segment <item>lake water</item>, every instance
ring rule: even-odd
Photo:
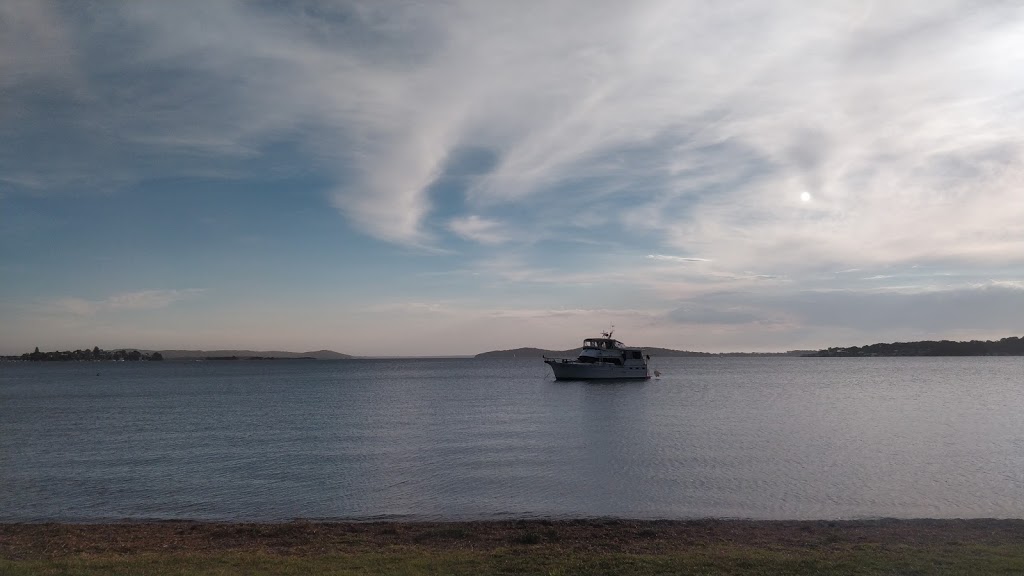
[[[826,519],[874,517],[1024,517],[1024,358],[654,358],[661,379],[628,383],[556,382],[540,360],[407,360],[0,364],[0,521],[155,519],[251,520],[324,519],[469,519],[563,517]]]

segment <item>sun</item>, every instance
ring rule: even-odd
[[[809,192],[805,191],[800,194],[800,200],[803,202],[809,202],[811,199],[811,195]]]

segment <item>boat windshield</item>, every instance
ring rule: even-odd
[[[622,343],[616,340],[604,339],[585,339],[583,346],[584,348],[603,349],[616,349],[624,347]]]

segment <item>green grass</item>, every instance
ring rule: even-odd
[[[767,521],[698,520],[694,521],[643,521],[604,519],[556,521],[397,523],[326,523],[297,522],[274,524],[171,522],[80,525],[70,524],[0,524],[0,576],[43,575],[254,575],[357,574],[442,575],[517,574],[556,576],[604,574],[913,575],[1024,574],[1024,521],[991,519],[963,520]]]
[[[851,545],[836,549],[740,546],[725,544],[662,554],[595,553],[581,554],[543,546],[524,545],[485,551],[416,549],[398,548],[393,550],[317,556],[303,555],[279,555],[263,552],[154,553],[150,552],[122,556],[110,554],[16,560],[0,559],[0,573],[4,576],[92,575],[211,576],[248,575],[303,575],[308,574],[353,575],[400,574],[421,575],[535,574],[548,576],[633,574],[644,575],[679,574],[794,575],[817,574],[882,575],[923,575],[1024,574],[1024,543],[995,546],[932,546],[920,547],[868,545]]]

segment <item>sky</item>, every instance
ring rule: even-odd
[[[356,355],[459,355],[526,346],[567,350],[611,327],[626,344],[704,351],[778,351],[928,339],[993,339],[1024,333],[1024,4],[1013,1],[773,1],[601,0],[391,2],[147,0],[128,2],[0,0],[0,354],[76,348],[331,350]]]

